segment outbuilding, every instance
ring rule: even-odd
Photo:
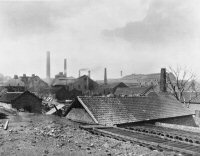
[[[17,109],[17,110],[21,109],[25,109],[23,110],[34,113],[41,113],[42,111],[42,99],[41,99],[34,94],[28,91],[24,91],[26,92],[8,92],[2,95],[1,95],[0,99],[0,103],[5,104],[10,104],[12,107]]]
[[[183,104],[178,101],[170,95],[166,94],[165,95],[161,95],[153,97],[116,97],[112,98],[106,97],[78,97],[72,104],[69,108],[67,112],[67,118],[72,120],[81,122],[88,123],[107,125],[116,125],[129,124],[139,122],[160,122],[178,124],[192,126],[196,125],[193,119],[193,114],[189,109],[185,108]]]

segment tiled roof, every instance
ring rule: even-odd
[[[22,92],[7,92],[7,93],[0,96],[0,102],[8,103],[12,103],[10,102],[15,99],[22,94],[24,93]]]
[[[184,105],[168,95],[162,96],[160,95],[156,97],[137,97],[119,98],[97,97],[78,97],[79,102],[85,105],[85,106],[91,113],[98,122],[99,124],[103,124],[110,125],[126,123],[131,122],[135,122],[147,120],[166,118],[189,115],[192,114],[191,112],[184,107]]]

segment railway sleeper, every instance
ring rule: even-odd
[[[191,144],[199,145],[200,143],[200,141],[199,141],[195,139],[195,140],[190,137],[189,136],[189,140],[188,138],[178,134],[178,136],[175,132],[175,134],[163,132],[159,131],[159,133],[157,130],[157,132],[153,130],[149,131],[146,131],[142,129],[142,130],[137,128],[137,133],[138,132],[140,133],[144,133],[148,132],[147,134],[157,135],[158,136],[164,139],[164,138],[169,139],[173,141],[174,140],[181,142],[185,142]],[[128,128],[131,129],[135,131],[136,129],[132,128]]]
[[[104,136],[111,137],[118,140],[126,141],[135,142],[139,144],[141,146],[149,147],[151,149],[166,150],[174,151],[179,153],[183,153],[192,154],[192,155],[196,153],[185,149],[179,149],[181,148],[171,146],[166,144],[167,145],[162,144],[164,143],[158,144],[157,145],[152,143],[152,142],[147,143],[146,141],[136,139],[132,138],[134,139],[128,139],[127,137],[117,136],[113,134],[108,134],[105,132],[106,133],[102,132],[96,132],[96,134],[99,134]],[[190,141],[188,138],[188,142]],[[178,142],[177,143],[178,145]]]
[[[165,135],[165,132],[159,130],[153,129],[153,130],[148,128],[146,129],[142,127],[143,128],[137,128],[129,127],[127,128],[135,131],[145,132],[144,133],[146,132],[147,133],[162,135]],[[185,137],[193,139],[190,135],[182,134],[179,133],[181,132],[171,132],[167,134],[172,135],[179,135],[181,137]]]

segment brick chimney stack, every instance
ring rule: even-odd
[[[47,60],[46,64],[47,62],[46,67],[46,78],[49,79],[50,79],[50,53],[51,52],[47,51]]]
[[[107,69],[105,67],[104,72],[104,83],[106,86],[107,82]]]
[[[65,57],[64,62],[64,76],[67,77],[67,59]]]
[[[166,92],[167,90],[166,77],[166,69],[165,68],[161,68],[160,81],[160,92]]]
[[[79,79],[81,75],[81,71],[79,69]]]

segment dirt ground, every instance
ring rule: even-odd
[[[7,116],[8,119],[4,119],[0,119],[0,155],[3,156],[68,156],[82,156],[89,155],[94,156],[98,155],[107,156],[117,155],[122,156],[122,155],[127,156],[169,156],[176,155],[172,152],[159,152],[155,150],[151,150],[145,147],[139,146],[139,145],[121,141],[106,137],[94,135],[84,130],[80,129],[78,124],[70,121],[63,117],[62,118],[55,116],[36,115],[27,113],[19,113],[19,115],[11,115]],[[3,124],[9,119],[9,126],[7,130],[3,130]]]

